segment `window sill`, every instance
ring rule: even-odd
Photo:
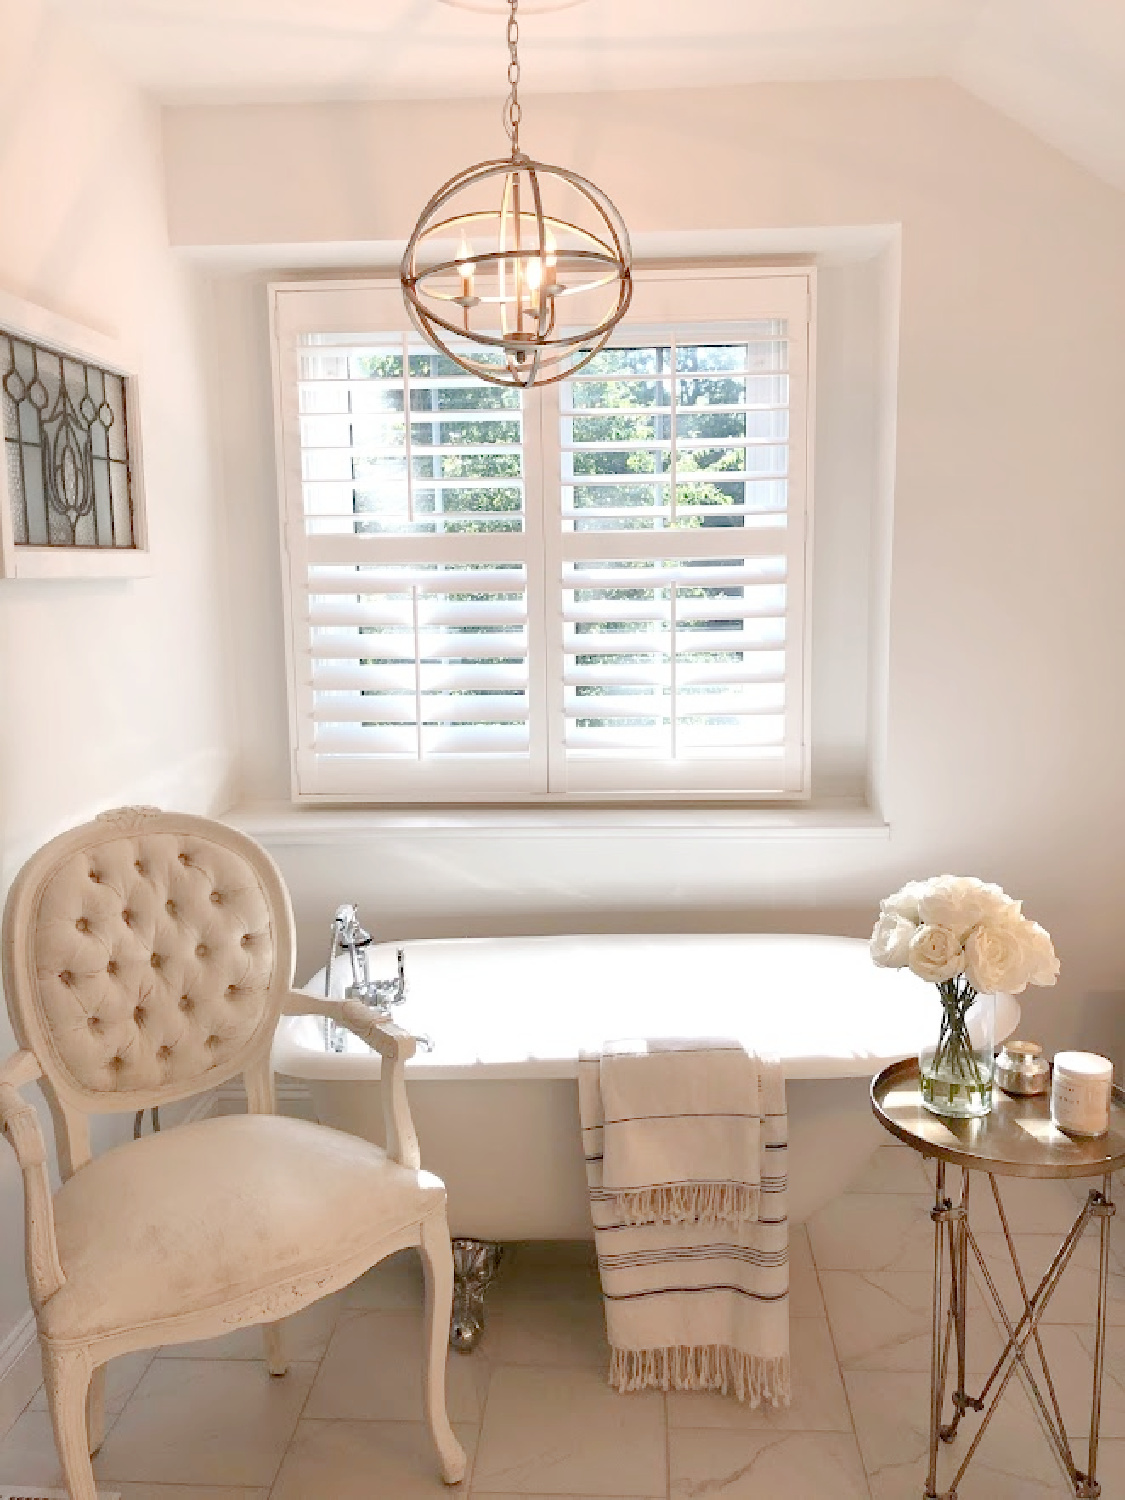
[[[524,838],[537,839],[601,837],[770,840],[843,838],[877,840],[889,839],[890,827],[880,814],[861,803],[841,802],[791,808],[682,808],[576,807],[526,808],[496,807],[413,809],[307,809],[284,803],[242,804],[223,814],[223,821],[270,846],[321,845],[328,841],[357,842],[373,837],[400,834],[413,838]]]

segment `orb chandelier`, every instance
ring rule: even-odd
[[[562,380],[595,357],[627,310],[632,294],[630,240],[621,214],[602,190],[575,172],[535,160],[519,149],[520,120],[517,0],[508,0],[509,91],[503,116],[512,154],[473,165],[447,181],[426,204],[408,242],[400,270],[406,308],[422,337],[466,371],[491,383],[529,388]]]

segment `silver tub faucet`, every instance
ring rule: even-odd
[[[344,998],[358,1000],[375,1010],[386,1012],[405,1001],[407,988],[403,947],[397,948],[397,972],[393,979],[375,979],[371,977],[368,952],[373,940],[371,935],[360,923],[356,903],[345,903],[338,906],[331,925],[331,946],[325,973],[325,998],[331,998],[334,961],[341,951],[346,951],[350,959],[351,982],[345,986]],[[346,1046],[345,1031],[329,1018],[325,1028],[325,1046],[328,1051],[343,1052]]]

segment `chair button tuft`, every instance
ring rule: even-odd
[[[65,969],[59,973],[59,979],[63,984],[68,986],[72,985],[74,976],[71,971]]]
[[[80,917],[75,924],[77,930],[84,933],[89,931],[89,921],[84,917]]]
[[[212,903],[217,905],[222,904],[223,898],[220,892],[213,890],[210,895],[210,899]]]
[[[118,971],[118,964],[114,959],[110,959],[107,963],[106,968],[106,972],[111,975],[116,975]]]
[[[154,952],[150,956],[150,964],[153,969],[160,969],[163,961],[162,956]]]
[[[87,1018],[87,1025],[90,1030],[95,1032],[100,1030],[102,1023],[99,1017],[92,1015]]]
[[[180,1000],[179,1007],[184,1013],[190,1013],[194,1008],[194,1002],[189,995],[183,995]]]
[[[157,1057],[162,1060],[166,1060],[172,1055],[172,1049],[169,1045],[165,1044],[157,1049]]]
[[[168,899],[165,904],[167,913],[170,915],[175,916],[177,910],[175,902],[171,899]]]
[[[143,876],[146,872],[145,864],[139,860],[135,861],[135,862],[135,870]]]
[[[200,943],[195,950],[196,956],[202,959],[208,956],[208,947],[204,944]]]
[[[100,874],[95,870],[91,870],[89,873],[89,879],[95,883],[100,883]]]
[[[122,920],[126,926],[131,925],[133,918],[133,913],[128,909],[122,910]]]
[[[137,1006],[134,1011],[133,1016],[134,1022],[139,1026],[144,1022],[146,1015],[145,1009],[141,1006]]]

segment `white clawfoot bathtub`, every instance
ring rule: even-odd
[[[409,996],[395,1018],[408,1029],[433,1037],[434,1051],[420,1052],[407,1066],[409,1096],[425,1166],[446,1181],[452,1235],[487,1241],[592,1238],[576,1101],[578,1055],[608,1039],[662,1035],[726,1035],[784,1060],[790,1123],[790,1217],[798,1223],[847,1186],[882,1137],[866,1102],[869,1079],[882,1065],[915,1052],[936,1030],[940,1011],[932,988],[908,973],[875,969],[865,941],[835,937],[754,935],[658,935],[418,941],[405,946]],[[274,1049],[275,1070],[306,1083],[321,1121],[382,1143],[378,1056],[349,1035],[344,1053],[326,1050],[322,1020],[300,1016],[281,1021]],[[996,1010],[997,1039],[1011,1035],[1020,1017],[1018,1002],[1001,995]],[[394,947],[372,949],[375,976],[394,974]],[[337,994],[348,979],[343,961],[333,973]],[[305,988],[323,995],[323,970]]]

